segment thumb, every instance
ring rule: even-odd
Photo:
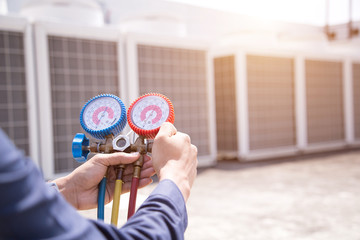
[[[176,134],[177,132],[177,130],[173,124],[169,122],[164,122],[161,126],[159,131],[156,137],[156,138],[161,137],[170,137]]]
[[[106,154],[97,154],[96,157],[92,158],[96,162],[103,165],[108,166],[110,166],[122,164],[129,164],[135,162],[140,156],[141,155],[137,152],[130,153],[118,152],[114,152],[116,153]]]

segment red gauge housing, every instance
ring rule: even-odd
[[[169,99],[165,96],[161,94],[155,93],[149,93],[144,95],[143,95],[132,102],[127,112],[127,117],[128,123],[130,127],[135,133],[148,139],[153,139],[157,134],[159,130],[162,123],[167,122],[174,123],[175,117],[173,105]],[[166,109],[167,116],[162,116],[166,113],[163,111],[164,106],[158,106],[159,102],[167,104],[168,114]],[[144,122],[144,127],[140,126],[139,121]],[[151,124],[145,127],[145,125],[148,121]],[[140,107],[137,107],[139,103],[144,105]],[[151,116],[152,118],[151,120],[147,121]],[[156,103],[151,104],[152,100]],[[157,100],[156,98],[161,98]]]

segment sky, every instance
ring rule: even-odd
[[[324,26],[326,23],[326,3],[329,2],[329,11],[328,18],[329,24],[337,24],[349,22],[349,2],[352,1],[352,21],[360,21],[360,0],[166,0],[169,1],[176,2],[215,9],[239,13],[245,15],[254,16],[267,19],[281,20],[283,21],[308,24],[320,26]]]
[[[261,18],[279,20],[289,22],[302,23],[320,26],[324,26],[326,23],[326,3],[329,2],[329,10],[328,19],[330,25],[349,22],[349,2],[351,1],[352,5],[352,21],[360,21],[360,0],[165,0],[166,1],[183,3],[192,5],[233,12],[245,15],[253,16]],[[7,0],[8,4],[9,10],[15,9],[19,9],[21,5],[25,0]],[[105,2],[109,0],[101,0]]]

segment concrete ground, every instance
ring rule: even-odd
[[[245,240],[299,240],[360,240],[360,151],[353,151],[308,157],[247,163],[240,163],[236,161],[220,161],[215,167],[200,169],[187,204],[189,223],[185,235],[185,239],[192,240],[228,239]],[[122,197],[119,225],[125,223],[128,195]],[[139,191],[139,205],[156,185],[155,183]],[[104,221],[110,222],[111,204],[107,204]],[[96,218],[96,210],[80,212],[84,215],[91,218]]]

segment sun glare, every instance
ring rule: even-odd
[[[270,19],[315,25],[321,26],[326,24],[326,4],[327,0],[247,0],[167,0],[170,1],[177,2],[214,9],[239,13],[245,15],[254,16],[265,19]],[[329,23],[334,24],[347,22],[349,19],[349,2],[342,0],[329,0]],[[353,20],[360,20],[360,0],[352,0],[352,12]]]

